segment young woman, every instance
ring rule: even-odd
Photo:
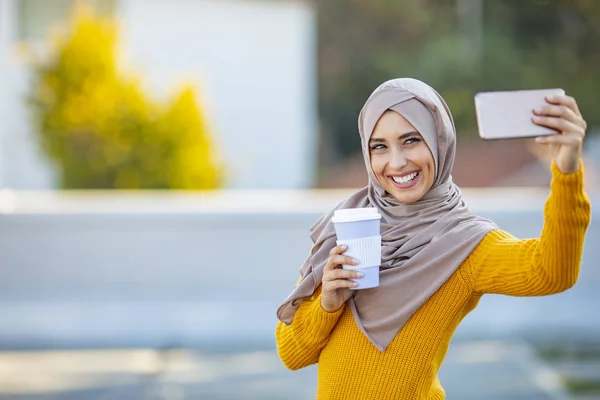
[[[301,269],[301,280],[279,308],[276,335],[279,356],[287,367],[295,370],[318,362],[318,399],[444,399],[445,394],[437,375],[453,334],[461,320],[475,307],[483,294],[493,293],[517,296],[537,296],[558,293],[574,285],[578,277],[585,233],[590,219],[590,203],[583,189],[583,173],[580,158],[586,125],[573,98],[562,96],[547,99],[548,105],[532,112],[533,122],[558,130],[556,135],[537,139],[541,143],[551,146],[553,154],[551,192],[544,209],[545,223],[539,239],[520,240],[501,230],[491,221],[474,216],[469,211],[451,177],[455,151],[455,129],[450,110],[439,94],[425,83],[412,79],[396,79],[384,83],[369,97],[359,116],[359,128],[369,181],[368,185],[321,217],[311,229],[312,251]],[[382,216],[382,260],[379,288],[352,291],[353,283],[349,278],[360,278],[360,272],[342,269],[342,264],[355,264],[354,260],[344,255],[345,248],[337,245],[331,218],[337,208],[376,207]]]

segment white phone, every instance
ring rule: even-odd
[[[474,98],[479,136],[483,139],[487,140],[521,138],[526,138],[549,135],[558,133],[553,129],[537,125],[532,122],[533,110],[549,104],[545,99],[548,96],[565,94],[565,90],[558,88],[552,89],[526,90],[488,92],[477,93]]]

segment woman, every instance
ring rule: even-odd
[[[583,173],[580,158],[586,125],[573,98],[563,96],[547,99],[548,105],[532,114],[535,123],[556,129],[558,134],[537,140],[551,146],[553,155],[551,193],[544,208],[545,222],[539,239],[520,240],[501,230],[491,221],[471,215],[450,175],[455,154],[455,130],[450,111],[438,92],[422,82],[412,79],[397,79],[383,83],[369,98],[358,117],[363,153],[369,177],[368,185],[318,220],[311,230],[313,247],[301,270],[301,280],[279,309],[276,334],[279,356],[287,367],[294,370],[319,362],[317,399],[442,399],[446,396],[436,375],[459,322],[477,305],[483,293],[493,293],[517,296],[537,296],[558,293],[574,285],[578,276],[585,234],[590,218],[590,204],[583,190]],[[330,220],[336,208],[377,207],[382,217],[382,261],[379,288],[352,291],[353,283],[349,278],[360,278],[360,272],[342,269],[341,264],[356,264],[351,258],[343,255],[345,248],[336,244],[335,232]]]

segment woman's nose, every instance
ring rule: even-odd
[[[407,161],[405,156],[402,151],[395,151],[390,155],[392,156],[389,164],[391,168],[398,169],[396,170],[400,170],[403,168],[407,165]]]

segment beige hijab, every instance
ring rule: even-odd
[[[384,350],[415,312],[443,285],[489,232],[498,228],[493,222],[472,215],[462,199],[460,189],[452,182],[451,173],[455,155],[455,128],[449,108],[443,99],[433,88],[416,79],[394,79],[380,85],[368,99],[359,116],[359,129],[364,157],[369,177],[368,185],[321,217],[311,228],[311,235],[314,245],[301,270],[302,280],[278,309],[277,316],[283,322],[290,325],[298,305],[312,295],[320,283],[330,250],[336,245],[335,231],[330,219],[336,209],[363,207],[376,207],[382,215],[381,231],[382,237],[382,263],[380,267],[380,287],[356,291],[348,301],[357,326],[380,351]],[[370,163],[369,139],[378,120],[389,109],[401,114],[418,130],[433,154],[436,168],[436,175],[432,188],[415,204],[402,204],[386,192],[376,179]]]

